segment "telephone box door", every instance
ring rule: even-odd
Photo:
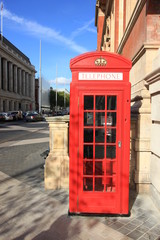
[[[78,193],[78,212],[91,212],[106,213],[119,212],[120,210],[120,170],[121,148],[122,150],[121,141],[121,130],[122,92],[113,93],[109,92],[99,92],[95,94],[80,93],[79,98],[79,117],[80,121],[79,128],[79,170],[78,174],[79,178]]]

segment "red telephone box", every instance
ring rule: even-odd
[[[129,82],[129,72],[131,68],[131,62],[120,55],[107,52],[101,52],[97,51],[80,55],[70,61],[70,66],[72,73],[72,81],[70,87],[70,114],[69,153],[70,157],[69,188],[69,211],[71,214],[82,213],[121,214],[129,214],[129,167],[130,145],[130,90],[131,86]]]

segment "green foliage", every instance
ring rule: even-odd
[[[52,89],[54,88],[50,88],[49,101],[50,99],[50,107],[51,111],[56,104],[56,92]]]
[[[56,91],[54,90],[52,89],[54,88],[50,88],[50,93],[49,97],[50,101],[50,109],[52,110],[56,105]],[[57,92],[57,106],[60,107],[64,107],[64,91],[62,92]],[[69,107],[70,95],[66,93],[65,92],[65,97],[66,107]]]

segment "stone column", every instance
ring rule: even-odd
[[[0,112],[4,111],[3,110],[3,101],[0,97]]]
[[[0,90],[2,88],[1,83],[2,79],[1,81],[1,70],[2,72],[1,65],[1,55],[0,57]]]
[[[9,91],[13,92],[13,65],[10,61],[9,64]]]
[[[21,70],[22,69],[18,68],[18,92],[21,96],[22,92],[22,83],[21,79],[22,73],[21,75]]]
[[[50,137],[49,141],[50,151],[45,163],[45,188],[48,189],[54,189],[69,188],[69,170],[68,139],[68,126],[69,118],[70,117],[67,116],[63,117],[49,117],[47,118],[47,122],[49,122],[50,133]]]
[[[160,110],[159,112],[160,106],[160,55],[160,49],[159,49],[155,58],[152,62],[152,70],[145,78],[147,84],[148,84],[151,97],[151,137],[151,141],[150,168],[150,177],[151,181],[150,188],[150,194],[152,198],[152,199],[159,209],[160,207],[160,146],[159,142],[160,130]]]
[[[26,71],[25,81],[25,85],[26,83],[25,88],[26,96],[30,95],[29,94],[28,80],[28,73]]]
[[[28,84],[29,82],[29,97],[31,97],[31,74],[29,74],[29,78],[27,79],[29,79]]]
[[[3,111],[6,112],[7,110],[7,101],[6,100],[2,101],[4,102],[3,105]]]
[[[10,111],[9,110],[9,100],[7,98],[6,103],[6,112]]]
[[[32,72],[31,79],[31,95],[32,105],[32,109],[35,110],[35,77],[34,72]]]
[[[25,102],[23,100],[21,103],[21,109],[22,111],[26,111],[25,104]]]
[[[17,66],[14,65],[13,68],[14,66],[14,92],[17,93]]]
[[[136,161],[135,179],[136,187],[137,192],[149,192],[150,182],[150,145],[151,125],[151,111],[150,98],[149,94],[147,90],[146,91],[144,90],[143,94],[141,94],[142,98],[140,101],[139,99],[141,107],[139,109],[139,113],[137,118],[136,127],[137,134],[136,135],[135,143]]]
[[[3,59],[3,81],[2,79],[3,83],[3,89],[6,90],[7,90],[7,60],[5,59]]]
[[[11,100],[11,111],[15,110],[14,109],[14,102],[15,101]]]
[[[23,96],[25,96],[25,71],[23,69],[22,74],[22,83],[23,89],[22,87],[23,92],[22,90],[23,93]]]

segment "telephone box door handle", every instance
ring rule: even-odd
[[[121,148],[121,141],[118,141],[118,147]]]

